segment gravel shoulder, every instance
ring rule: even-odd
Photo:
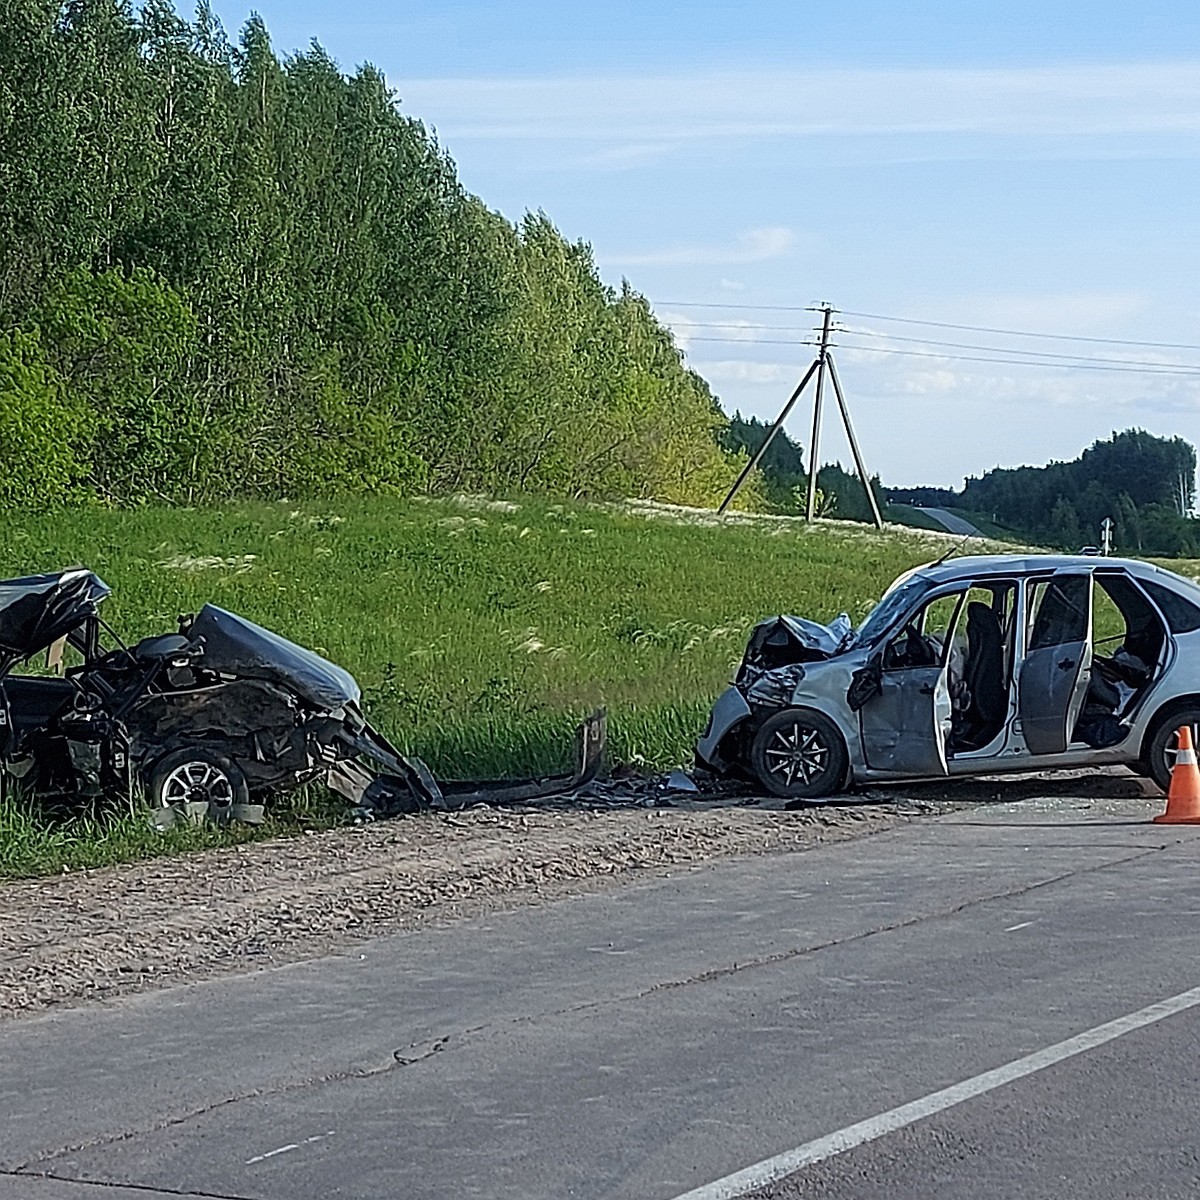
[[[648,871],[691,870],[717,858],[806,851],[915,820],[984,807],[1036,809],[1074,821],[1102,816],[1111,807],[1158,791],[1120,769],[934,783],[871,793],[853,801],[787,811],[779,801],[737,797],[713,801],[677,797],[666,807],[623,801],[511,810],[478,808],[455,814],[433,814],[0,885],[0,1020],[192,980],[329,955],[381,934],[618,885]]]
[[[565,808],[519,811],[479,808],[451,815],[435,814],[0,885],[0,1019],[175,983],[317,957],[380,934],[614,884],[639,872],[684,867],[722,857],[805,850],[833,841],[875,832],[930,809],[930,805],[850,804],[790,811],[774,806],[689,803],[682,807]]]

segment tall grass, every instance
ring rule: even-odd
[[[741,517],[722,524],[707,514],[646,506],[591,506],[460,498],[436,502],[360,499],[340,503],[248,504],[212,509],[79,510],[8,518],[0,531],[0,578],[86,564],[114,588],[103,615],[128,641],[175,628],[176,617],[212,600],[339,661],[359,679],[369,716],[408,753],[419,755],[442,777],[502,776],[562,769],[574,722],[596,705],[609,708],[611,756],[660,768],[686,762],[713,698],[732,674],[754,621],[784,610],[826,620],[843,610],[860,620],[897,573],[943,552],[948,541],[917,531],[876,533],[863,527]],[[0,817],[0,871],[37,859],[26,847],[48,836],[89,850],[56,851],[44,861],[86,865],[229,838],[213,831],[148,832],[140,815],[114,814],[50,831],[32,809],[8,804]]]

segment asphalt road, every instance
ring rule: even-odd
[[[811,852],[721,863],[502,915],[381,939],[343,956],[0,1024],[0,1199],[121,1200],[173,1197],[551,1200],[734,1195],[911,1198],[1195,1196],[1200,1190],[1196,1105],[1200,1081],[1200,993],[1176,1012],[874,1137],[750,1192],[715,1184],[740,1170],[895,1111],[1200,986],[1200,829],[1148,825],[1149,803],[1041,806],[1037,801],[924,822]]]
[[[962,535],[975,535],[982,536],[978,528],[964,518],[959,514],[944,509],[932,507],[913,506],[915,510],[938,521],[950,533]]]

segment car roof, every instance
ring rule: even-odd
[[[1143,560],[1090,555],[1018,553],[1006,554],[965,556],[919,567],[912,573],[935,583],[951,582],[971,577],[1042,574],[1073,568],[1090,571],[1098,569],[1123,569],[1136,576],[1183,583],[1191,590],[1197,586],[1194,582]]]

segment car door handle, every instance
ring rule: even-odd
[[[935,688],[931,685],[927,684],[920,687],[919,690],[920,694],[925,695],[933,695]]]
[[[1056,664],[1060,670],[1068,670],[1072,668],[1076,665],[1076,661],[1065,658]]]

